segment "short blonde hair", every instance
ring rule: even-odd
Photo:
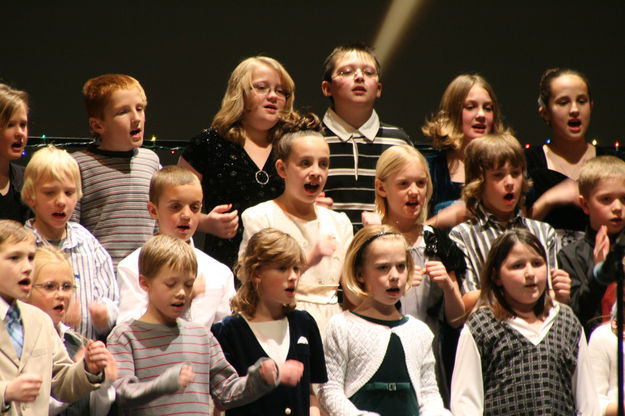
[[[425,200],[419,216],[416,220],[416,224],[423,224],[428,217],[428,212],[427,208],[433,191],[433,187],[431,177],[425,157],[416,149],[409,145],[396,145],[385,150],[379,158],[376,165],[376,179],[385,182],[393,175],[402,169],[411,162],[417,161],[425,168],[427,185]],[[378,193],[376,187],[375,202],[376,209],[384,222],[388,212],[388,201]]]
[[[12,88],[5,84],[0,83],[0,131],[6,128],[10,119],[15,113],[22,104],[28,113],[28,95],[26,92]]]
[[[235,296],[231,299],[230,303],[233,313],[241,312],[250,317],[254,317],[259,300],[259,296],[257,284],[253,279],[263,266],[276,265],[298,266],[303,267],[306,263],[305,255],[296,240],[288,234],[273,228],[265,228],[253,235],[248,242],[245,252],[240,259],[235,269],[237,277],[242,283]],[[294,309],[295,305],[284,305],[285,314]]]
[[[155,204],[157,204],[160,198],[165,191],[167,189],[174,186],[189,185],[197,185],[201,186],[199,179],[191,170],[174,165],[168,165],[156,172],[151,178],[149,192],[149,201]]]
[[[27,203],[28,200],[34,200],[36,187],[45,179],[51,179],[61,181],[68,177],[75,183],[78,200],[82,197],[81,177],[79,167],[76,161],[67,151],[59,149],[53,145],[48,146],[38,150],[33,155],[26,167],[24,175],[24,182],[21,194],[22,200]]]
[[[0,220],[0,250],[4,248],[1,247],[6,243],[13,242],[13,243],[31,240],[34,246],[35,243],[35,237],[34,233],[30,230],[26,228],[21,224],[15,221],[11,220],[4,220]]]
[[[515,209],[522,206],[531,183],[527,176],[527,165],[523,149],[515,137],[507,133],[484,135],[471,141],[465,150],[465,185],[462,192],[462,196],[470,213],[475,215],[478,203],[482,201],[482,195],[486,178],[486,171],[492,169],[499,169],[509,162],[512,167],[522,168],[522,180],[521,195]]]
[[[136,88],[147,106],[147,98],[144,90],[140,83],[134,78],[128,75],[122,74],[104,74],[99,76],[92,78],[85,82],[82,91],[88,116],[91,117],[102,118],[104,110],[109,102],[113,93],[119,90],[124,90]]]
[[[279,74],[283,88],[288,95],[280,118],[287,121],[292,115],[293,109],[295,85],[291,77],[282,65],[275,59],[263,56],[255,56],[243,60],[233,71],[229,79],[221,107],[213,119],[212,126],[219,135],[232,142],[243,145],[246,137],[245,132],[241,123],[246,110],[245,105],[246,97],[254,93],[252,82],[252,73],[258,67],[263,65],[274,70]],[[272,142],[282,136],[282,120],[278,122],[269,132],[269,138]]]
[[[578,183],[580,194],[587,198],[590,194],[593,188],[602,180],[617,178],[620,179],[625,180],[625,161],[615,156],[605,155],[607,156],[598,156],[587,161],[583,164],[579,174]]]
[[[164,267],[190,274],[196,277],[198,269],[197,259],[191,246],[182,240],[168,235],[161,234],[150,238],[143,246],[140,251],[139,258],[139,273],[149,279],[154,278],[161,270]]]
[[[405,294],[409,287],[412,279],[413,267],[413,261],[406,241],[402,234],[393,227],[386,225],[371,225],[362,228],[356,233],[347,250],[343,270],[343,280],[344,288],[357,296],[365,298],[371,296],[366,290],[365,283],[359,280],[358,276],[361,272],[367,252],[371,243],[378,239],[393,239],[401,241],[404,245],[406,258],[407,277],[406,284],[401,293]]]
[[[497,98],[491,85],[481,76],[477,74],[462,74],[453,79],[446,89],[441,100],[438,113],[427,120],[422,128],[423,134],[431,139],[434,147],[441,149],[451,149],[456,150],[461,149],[464,139],[462,114],[465,100],[471,89],[475,86],[482,87],[489,95],[492,102],[493,110],[493,122],[491,132],[496,134],[505,132],[501,114]]]
[[[45,244],[37,248],[34,259],[34,264],[35,268],[33,276],[33,283],[37,282],[42,270],[45,265],[52,264],[63,264],[69,269],[73,281],[73,271],[72,266],[66,254],[57,247],[51,244]]]

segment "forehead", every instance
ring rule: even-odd
[[[76,187],[76,181],[67,173],[62,171],[57,174],[47,173],[43,175],[35,184],[35,189],[39,189],[45,187],[61,186],[64,187]]]
[[[254,68],[251,73],[251,77],[253,81],[264,80],[269,80],[281,82],[282,81],[280,72],[275,69],[274,68],[263,63],[258,63]]]
[[[35,276],[35,280],[44,280],[49,281],[56,280],[73,281],[74,277],[72,271],[70,267],[67,263],[61,261],[55,260],[57,261],[52,261],[39,266],[36,271]]]
[[[396,172],[395,176],[424,176],[427,174],[426,169],[424,165],[420,160],[416,159],[411,159]]]
[[[383,256],[390,255],[398,255],[402,257],[406,257],[406,251],[405,246],[402,240],[398,236],[390,235],[379,237],[372,241],[367,248],[367,254],[373,257]]]
[[[615,177],[610,177],[606,178],[599,179],[590,192],[593,194],[611,192],[618,192],[625,193],[625,178]]]
[[[323,137],[315,135],[309,135],[305,136],[301,136],[294,138],[291,145],[292,149],[299,152],[312,151],[322,151],[329,154],[329,146]]]
[[[564,74],[556,78],[551,81],[551,91],[554,96],[569,94],[573,93],[577,95],[582,94],[587,94],[588,90],[587,86],[584,80],[580,77],[574,74]]]
[[[202,188],[199,183],[191,183],[187,184],[174,184],[165,186],[163,190],[162,195],[160,199],[173,199],[196,200],[201,200],[203,195]]]
[[[355,50],[348,51],[337,54],[334,60],[334,69],[347,66],[363,66],[367,65],[375,68],[376,64],[374,59],[369,53],[361,51]]]
[[[527,244],[519,242],[516,242],[512,247],[506,259],[510,258],[512,256],[517,257],[526,256],[537,257],[535,256],[542,257],[534,248]]]
[[[0,243],[0,252],[15,251],[24,251],[26,250],[34,252],[36,249],[35,239],[34,236],[29,235],[26,239],[20,240],[13,236],[9,236],[3,243]]]
[[[469,90],[465,99],[466,101],[473,100],[478,100],[491,101],[491,99],[490,95],[486,89],[479,85],[473,85],[470,90]]]
[[[118,89],[112,92],[108,100],[106,108],[108,108],[124,105],[141,103],[145,103],[145,98],[142,92],[138,88],[134,87],[129,87],[131,88]]]

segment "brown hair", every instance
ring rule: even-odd
[[[26,112],[28,112],[29,108],[28,104],[29,100],[28,94],[24,91],[14,89],[7,85],[0,83],[0,130],[3,130],[8,124],[10,119],[22,104],[25,108]]]
[[[8,242],[20,242],[30,240],[35,244],[35,236],[32,231],[26,228],[21,224],[15,221],[2,219],[0,222],[0,251],[3,245]]]
[[[615,156],[606,155],[596,157],[589,160],[584,163],[581,168],[578,180],[579,190],[580,194],[587,198],[592,190],[600,181],[615,178],[625,180],[625,161]]]
[[[196,256],[191,246],[182,240],[168,235],[161,234],[150,238],[143,246],[140,251],[139,258],[139,273],[149,279],[153,278],[165,267],[191,274],[196,278],[198,268]]]
[[[273,148],[274,156],[274,160],[278,160],[280,159],[284,161],[288,160],[291,150],[291,146],[294,139],[305,136],[315,136],[323,138],[322,130],[323,131],[321,122],[317,116],[313,113],[308,113],[301,116],[296,116],[291,123],[285,123],[285,133],[275,144]]]
[[[586,85],[588,94],[589,101],[592,102],[592,98],[590,84],[588,79],[582,72],[569,68],[549,68],[542,75],[539,82],[539,87],[538,104],[539,108],[548,111],[549,107],[548,108],[549,101],[552,96],[552,92],[551,85],[552,81],[564,75],[572,75],[577,76],[583,80]]]
[[[332,50],[332,51],[325,59],[323,65],[323,80],[325,81],[332,82],[332,75],[336,67],[336,63],[340,56],[353,51],[370,56],[374,61],[379,79],[381,79],[381,68],[380,63],[374,53],[373,48],[362,42],[354,42],[338,46]]]
[[[229,303],[234,314],[240,312],[251,318],[254,317],[259,300],[258,286],[254,279],[263,266],[274,265],[299,266],[303,267],[306,263],[305,255],[296,240],[288,234],[273,228],[266,228],[254,234],[249,240],[245,252],[240,259],[235,269],[236,276],[243,283]],[[285,305],[283,309],[285,314],[295,309],[295,304]]]
[[[431,119],[426,121],[422,129],[423,134],[431,139],[434,147],[441,149],[450,149],[457,150],[462,147],[464,139],[462,117],[465,100],[470,91],[474,86],[478,86],[486,90],[489,95],[492,102],[493,114],[493,121],[491,133],[502,133],[507,131],[503,125],[500,109],[497,98],[492,87],[483,77],[478,74],[462,74],[453,79],[447,87],[441,99],[438,113],[431,116]]]

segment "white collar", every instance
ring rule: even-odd
[[[332,108],[328,108],[324,116],[323,121],[325,125],[343,141],[347,141],[354,137],[364,137],[368,142],[373,142],[379,130],[380,126],[379,118],[375,110],[373,110],[371,115],[367,121],[361,126],[357,128],[353,127],[338,115]]]

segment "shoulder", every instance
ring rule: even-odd
[[[44,324],[48,324],[52,325],[52,321],[50,316],[37,307],[21,301],[16,301],[18,302],[20,314],[23,319],[33,319]]]
[[[138,248],[135,250],[123,259],[118,263],[118,267],[124,267],[128,268],[137,269],[138,257],[140,253],[141,249],[142,248]]]
[[[231,274],[231,270],[225,265],[204,252],[198,248],[194,248],[194,253],[195,253],[199,268],[210,268],[211,272],[223,274]]]
[[[338,212],[321,206],[317,206],[317,210],[318,214],[321,218],[327,219],[331,219],[333,221],[338,224],[352,226],[351,222],[347,216],[344,212]]]
[[[411,140],[409,136],[402,128],[380,121],[380,127],[376,136],[395,139],[399,139],[407,144],[412,144]]]
[[[535,220],[524,216],[524,220],[530,230],[535,231],[539,231],[549,236],[555,236],[555,229],[548,223],[543,221]]]
[[[404,315],[408,318],[405,323],[396,327],[398,331],[407,331],[412,334],[419,334],[420,337],[424,335],[433,338],[433,334],[426,323],[410,315]]]
[[[536,146],[532,146],[524,151],[528,167],[528,169],[543,167],[547,168],[546,167],[546,159],[542,145],[538,145]]]
[[[265,201],[245,209],[241,215],[247,217],[251,217],[263,215],[268,213],[281,212],[281,210],[277,204],[272,200]]]
[[[153,151],[151,149],[143,148],[145,147],[141,147],[137,149],[137,153],[134,157],[148,160],[154,162],[159,163],[159,159],[157,154]]]
[[[90,231],[80,224],[74,221],[68,221],[67,228],[68,236],[75,241],[80,244],[88,243],[96,246],[101,247],[99,241]]]
[[[189,142],[189,146],[194,147],[209,147],[216,144],[223,144],[232,143],[227,140],[218,134],[216,130],[212,128],[208,128],[203,130],[193,137]]]
[[[288,320],[298,324],[296,325],[305,325],[309,326],[312,325],[317,326],[316,322],[312,316],[306,311],[296,309],[292,311],[287,315]]]

